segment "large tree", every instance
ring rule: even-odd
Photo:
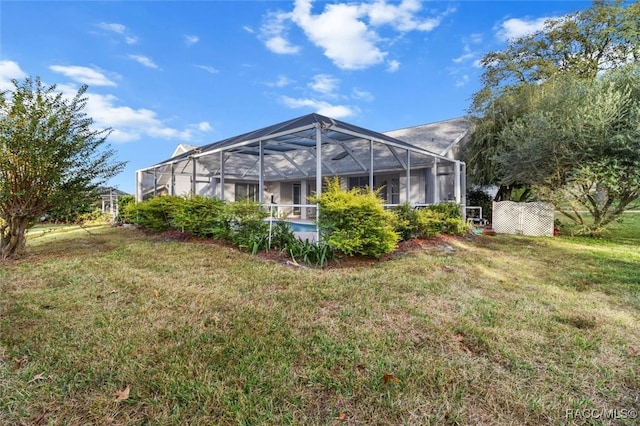
[[[92,127],[94,121],[84,113],[86,86],[81,87],[72,99],[57,91],[55,85],[44,85],[39,78],[27,78],[23,82],[13,81],[14,89],[0,93],[0,259],[16,257],[24,251],[26,231],[31,224],[48,210],[76,202],[122,170],[125,163],[114,160],[115,152],[105,143],[110,130],[97,130]]]
[[[488,53],[480,62],[484,70],[482,77],[483,86],[473,97],[470,112],[476,120],[476,128],[466,149],[465,158],[471,183],[479,185],[502,185],[497,199],[508,199],[513,186],[527,186],[524,182],[515,181],[507,182],[496,164],[496,157],[506,148],[499,135],[504,128],[530,110],[531,93],[536,92],[541,84],[549,79],[564,75],[593,82],[602,72],[640,60],[640,3],[635,2],[595,0],[591,8],[547,21],[542,30],[509,42],[505,50]]]
[[[504,127],[498,137],[506,147],[496,158],[496,165],[503,177],[503,182],[523,182],[532,187],[541,199],[553,202],[559,211],[591,233],[596,233],[623,213],[625,209],[640,197],[640,66],[628,66],[624,68],[607,72],[593,82],[575,77],[561,76],[540,84],[536,93],[529,96],[530,110]],[[582,211],[589,211],[591,219],[586,221]]]

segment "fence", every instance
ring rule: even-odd
[[[518,203],[509,201],[493,202],[493,228],[496,233],[517,234],[536,236],[553,236],[554,226],[554,208],[552,204],[539,202],[527,203]]]

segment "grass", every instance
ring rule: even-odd
[[[600,239],[503,236],[440,241],[388,261],[324,269],[297,268],[267,261],[212,244],[171,241],[131,229],[103,227],[49,233],[31,241],[28,258],[1,266],[0,276],[0,424],[105,425],[368,424],[507,424],[610,424],[610,420],[567,415],[568,410],[640,410],[640,214]],[[116,402],[115,391],[130,388],[129,398]],[[613,420],[614,424],[637,424],[629,416]]]

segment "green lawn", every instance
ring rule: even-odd
[[[506,425],[575,424],[638,424],[628,414],[640,408],[640,214],[598,239],[562,237],[483,236],[427,243],[421,249],[387,260],[324,269],[300,268],[264,260],[215,244],[171,241],[129,228],[102,227],[45,234],[31,241],[27,258],[0,267],[0,424],[123,425],[351,424],[356,425],[502,424]],[[616,409],[617,419],[583,417]],[[116,401],[116,392],[129,387],[128,398]]]

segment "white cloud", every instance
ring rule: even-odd
[[[123,34],[126,32],[126,28],[124,25],[117,23],[108,23],[102,22],[98,24],[98,27],[107,31],[114,32],[119,34]]]
[[[255,32],[252,27],[247,26],[243,26],[242,29],[251,34],[254,34]]]
[[[364,100],[369,102],[374,100],[374,98],[373,94],[367,91],[362,90],[355,88],[352,91],[352,98],[357,99]]]
[[[212,130],[212,125],[211,127],[210,123],[204,121],[199,123],[198,124],[198,130],[202,131],[203,132],[207,132]]]
[[[389,60],[387,64],[387,72],[392,73],[393,73],[399,70],[400,66],[400,62],[396,60]]]
[[[167,139],[175,139],[189,142],[192,138],[192,132],[189,128],[181,130],[165,126],[157,116],[157,112],[144,108],[137,109],[127,106],[117,105],[119,98],[110,94],[105,95],[88,92],[85,95],[87,99],[85,111],[94,121],[94,127],[99,129],[111,128],[112,132],[109,137],[109,142],[121,143],[139,140],[144,137],[149,137]],[[75,96],[77,89],[74,85],[62,84],[56,88],[69,97]]]
[[[526,20],[528,19],[511,18],[504,21],[498,26],[496,36],[503,41],[508,41],[532,34],[543,29],[546,22],[551,19],[558,19],[555,17],[542,17],[540,18],[532,19]]]
[[[335,92],[339,86],[340,80],[330,75],[326,74],[318,74],[313,77],[311,82],[307,84],[311,89],[324,95],[332,97],[335,96]]]
[[[482,34],[475,33],[468,36],[462,38],[463,47],[463,51],[461,55],[451,60],[455,63],[461,63],[471,61],[477,58],[481,53],[475,50],[475,46],[481,44],[483,40]]]
[[[195,66],[206,71],[210,73],[211,74],[216,74],[220,71],[219,70],[211,66],[203,65],[197,65]]]
[[[287,40],[281,36],[274,36],[265,41],[265,46],[271,51],[278,54],[295,54],[299,52],[300,48],[292,44]]]
[[[444,15],[451,13],[452,9],[436,17],[419,17],[422,7],[420,0],[402,0],[399,4],[386,0],[377,0],[373,3],[359,2],[325,4],[324,10],[318,14],[312,14],[312,0],[296,0],[292,12],[269,13],[266,17],[266,22],[261,29],[261,38],[269,49],[276,53],[286,54],[297,53],[300,48],[289,41],[286,22],[292,22],[302,29],[309,40],[315,45],[323,50],[325,56],[340,68],[350,70],[364,69],[382,63],[389,54],[383,46],[389,41],[379,36],[376,29],[382,26],[388,26],[401,33],[412,31],[430,31],[437,27]],[[389,62],[391,72],[397,70],[398,62]]]
[[[12,79],[21,80],[27,77],[27,73],[25,73],[15,61],[4,60],[0,62],[0,91],[9,90],[13,90],[15,87],[11,81]]]
[[[294,98],[283,96],[280,101],[286,106],[292,109],[306,108],[323,115],[334,118],[342,118],[351,116],[357,113],[357,110],[344,105],[333,105],[327,102],[313,99],[306,99]]]
[[[111,23],[101,22],[96,25],[100,28],[108,32],[111,32],[123,36],[126,43],[131,45],[137,43],[138,38],[130,34],[130,32],[125,25],[118,23]]]
[[[453,59],[454,64],[455,63],[459,63],[470,60],[476,57],[476,54],[465,49],[465,51],[462,55],[458,57]]]
[[[455,86],[458,87],[462,87],[466,85],[469,81],[470,80],[468,75],[463,75],[456,81]]]
[[[276,81],[271,82],[267,82],[266,85],[270,87],[277,87],[279,88],[284,87],[294,82],[286,76],[284,75],[279,75]]]
[[[156,69],[160,68],[153,62],[153,60],[143,55],[135,55],[131,54],[130,53],[129,58],[145,66],[151,68]]]
[[[60,73],[77,82],[93,86],[116,86],[116,83],[111,80],[100,71],[91,68],[80,66],[69,66],[53,65],[48,68],[55,72]]]
[[[363,69],[382,62],[388,53],[383,51],[375,45],[379,40],[378,35],[359,19],[363,14],[358,4],[327,4],[322,14],[316,15],[311,14],[311,0],[297,0],[292,15],[292,20],[302,28],[309,39],[317,46],[323,49],[325,55],[335,63],[339,68],[352,70]]]
[[[397,4],[388,4],[384,1],[379,0],[369,5],[365,6],[366,11],[372,25],[380,26],[381,25],[389,25],[399,31],[403,32],[414,31],[431,31],[439,25],[442,17],[419,19],[415,16],[421,9],[421,2],[417,0],[404,0]]]
[[[187,35],[185,34],[184,36],[185,42],[187,46],[191,46],[199,42],[199,37],[194,35]]]
[[[271,51],[278,54],[295,54],[300,51],[300,47],[292,44],[287,38],[287,27],[284,23],[290,19],[290,14],[279,12],[270,12],[267,16],[260,30],[260,37],[264,42],[266,47]]]
[[[481,44],[483,41],[483,35],[480,33],[473,33],[467,39],[470,44]]]
[[[109,94],[104,95],[89,92],[85,94],[87,101],[84,112],[94,120],[93,128],[100,129],[112,128],[108,141],[116,143],[121,143],[139,140],[145,137],[168,139],[187,142],[192,140],[194,130],[205,131],[211,130],[211,126],[206,122],[188,125],[185,129],[178,129],[168,126],[158,117],[156,112],[146,108],[134,108],[127,106],[119,105],[119,100],[116,96]],[[18,64],[12,61],[0,61],[0,90],[10,89],[13,87],[10,82],[11,77],[18,79],[28,76],[25,72],[21,70]],[[77,93],[78,87],[72,84],[58,84],[55,89],[68,98],[73,98]]]
[[[119,99],[113,95],[104,95],[92,93],[87,93],[87,102],[86,111],[88,115],[94,119],[96,128],[110,128],[114,130],[109,138],[110,141],[119,143],[132,141],[147,137],[188,141],[192,139],[192,131],[188,129],[181,130],[165,126],[154,111],[144,108],[135,109],[128,106],[117,105]],[[70,92],[75,94],[75,89],[68,87],[74,91]]]

